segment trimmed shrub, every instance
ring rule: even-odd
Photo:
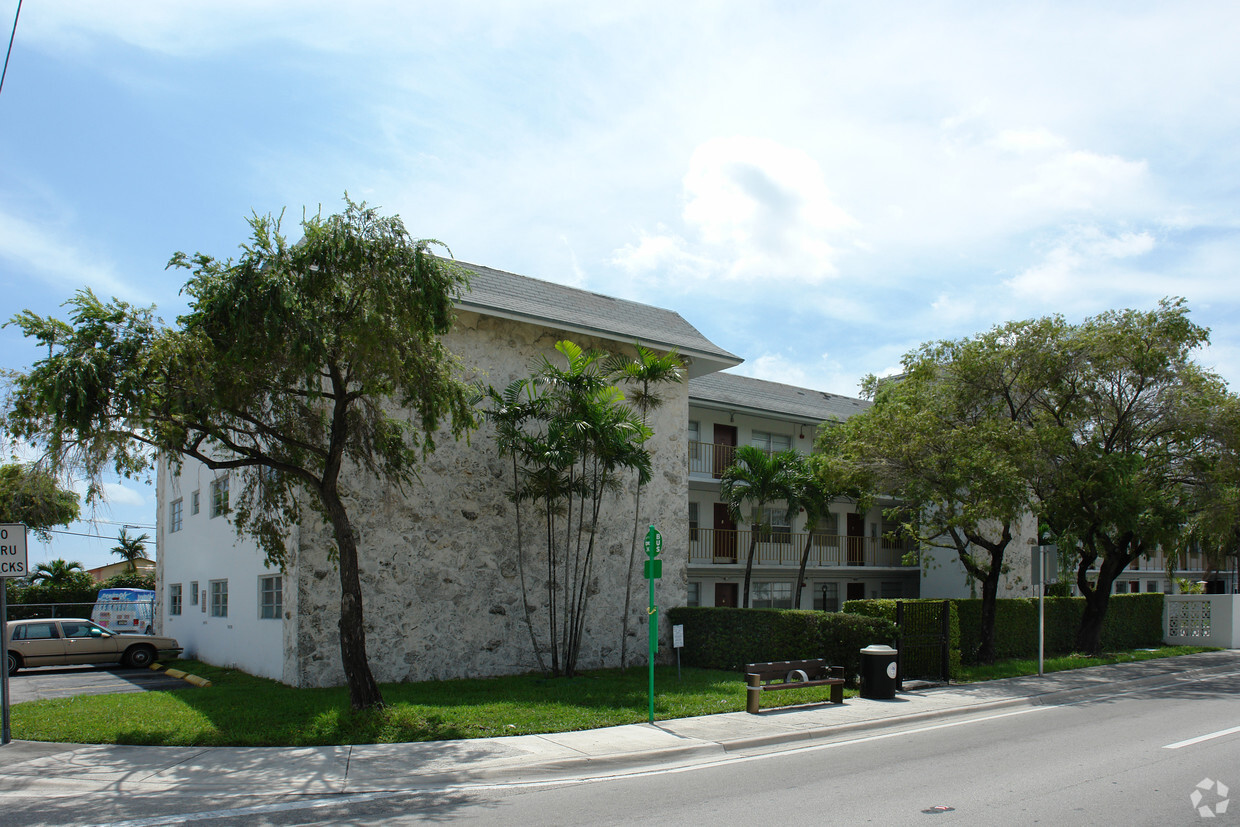
[[[826,659],[831,665],[843,666],[850,683],[854,683],[860,670],[860,649],[875,643],[895,643],[895,625],[884,619],[851,614],[800,610],[765,609],[743,609],[716,607],[677,607],[668,612],[669,622],[684,626],[683,662],[689,666],[740,671],[747,663],[816,658]]]

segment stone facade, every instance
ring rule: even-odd
[[[353,473],[347,502],[360,538],[359,549],[368,649],[372,670],[380,683],[529,672],[539,668],[524,615],[514,507],[506,498],[512,482],[510,461],[499,457],[491,424],[485,423],[464,442],[445,437],[421,469],[420,480],[402,489]],[[339,582],[335,565],[328,557],[331,531],[309,512],[290,542],[292,551],[285,591],[285,682],[302,687],[343,684],[338,632]],[[660,610],[684,603],[687,579],[686,427],[688,404],[687,383],[669,387],[664,405],[651,416],[653,477],[642,493],[642,530],[654,523],[663,534],[663,577],[655,586]],[[579,669],[618,665],[625,578],[633,532],[635,478],[629,477],[618,494],[607,501],[599,522]],[[536,357],[561,358],[553,346],[565,337],[584,347],[617,351],[616,343],[464,311],[444,344],[460,358],[468,379],[501,388],[530,374]],[[525,592],[539,645],[547,647],[546,550],[541,518],[527,508],[523,523]],[[639,545],[631,613],[629,652],[644,659],[648,591],[641,569]]]

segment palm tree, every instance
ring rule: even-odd
[[[797,453],[791,450],[770,454],[756,446],[742,446],[736,450],[733,463],[721,474],[720,497],[727,506],[733,521],[744,522],[742,506],[749,505],[751,512],[751,540],[747,557],[743,591],[743,608],[750,607],[750,589],[753,563],[759,532],[771,528],[765,520],[765,508],[770,504],[782,501],[786,503],[793,499],[790,469],[797,460]]]
[[[111,549],[112,553],[123,558],[128,564],[127,572],[136,572],[136,560],[145,558],[145,543],[150,539],[148,534],[144,533],[136,537],[130,537],[127,533],[127,528],[123,527],[118,536],[118,545]]]
[[[608,361],[607,370],[611,376],[629,385],[628,400],[640,414],[641,426],[648,427],[648,414],[662,406],[664,399],[659,392],[659,385],[683,382],[683,363],[675,349],[661,356],[635,342],[636,356],[617,356]],[[635,494],[634,525],[626,581],[625,603],[623,608],[620,664],[622,669],[627,667],[627,644],[631,605],[635,579],[638,542],[641,523],[640,503],[644,483],[639,480]]]
[[[830,504],[837,498],[846,497],[858,503],[858,511],[865,511],[869,506],[868,495],[863,494],[855,481],[849,478],[847,469],[831,458],[820,455],[809,457],[798,454],[789,469],[789,479],[791,487],[791,498],[788,502],[789,512],[804,510],[806,517],[805,530],[807,535],[800,559],[799,569],[794,588],[792,607],[799,608],[808,560],[815,532],[820,520],[829,513]]]
[[[82,563],[75,561],[66,561],[62,559],[56,559],[46,563],[38,563],[31,575],[31,580],[35,583],[48,586],[63,586],[70,585],[77,579],[76,575],[85,574],[85,569]]]

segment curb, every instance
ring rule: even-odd
[[[152,663],[149,668],[153,671],[158,671],[162,670],[171,677],[181,679],[193,685],[200,687],[208,687],[212,685],[211,681],[192,674],[187,673],[181,670],[166,667],[162,664],[158,663]]]

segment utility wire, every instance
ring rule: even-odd
[[[2,91],[4,79],[7,73],[7,69],[13,45],[22,3],[22,0],[18,0],[17,10],[6,55],[3,68],[0,72],[0,91]]]

